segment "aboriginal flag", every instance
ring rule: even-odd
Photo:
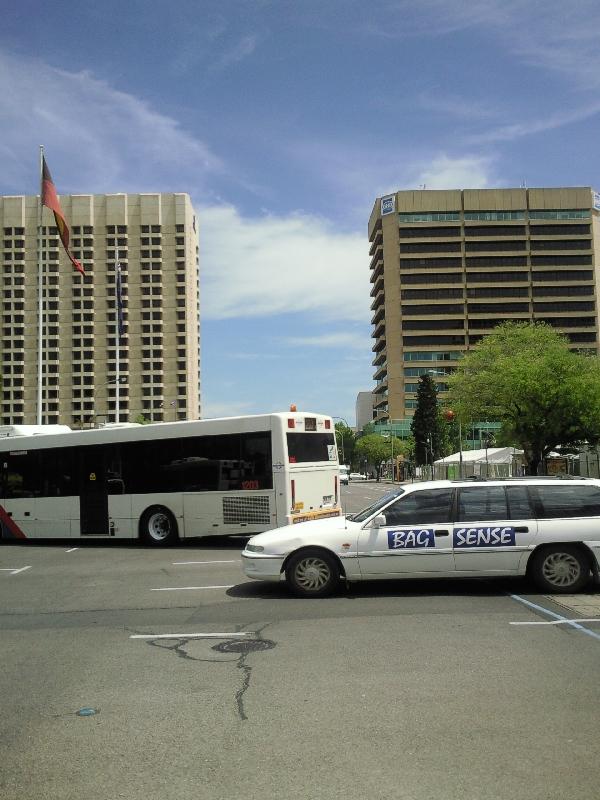
[[[46,206],[53,211],[54,216],[57,228],[66,253],[75,268],[83,275],[85,274],[84,269],[80,262],[74,258],[69,249],[69,229],[63,214],[53,181],[48,168],[44,156],[42,159],[42,174],[41,195],[42,205]]]

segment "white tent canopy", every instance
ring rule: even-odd
[[[510,464],[513,463],[514,456],[522,456],[524,451],[513,447],[498,447],[493,448],[463,451],[462,456],[463,464],[468,463]],[[435,465],[442,464],[456,464],[460,463],[460,453],[455,453],[443,458],[435,461]]]

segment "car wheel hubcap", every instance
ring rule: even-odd
[[[153,539],[157,541],[162,541],[166,539],[170,532],[170,526],[168,517],[164,514],[160,513],[156,513],[151,516],[148,522],[148,532]]]
[[[322,560],[318,558],[307,558],[299,562],[295,571],[295,577],[299,586],[308,591],[316,591],[323,588],[327,583],[331,576],[331,571],[327,564]]]
[[[561,587],[568,586],[575,583],[579,579],[581,572],[580,566],[576,558],[570,554],[566,553],[555,553],[550,555],[544,560],[543,567],[543,574],[545,578],[550,584]]]

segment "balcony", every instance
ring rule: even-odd
[[[372,366],[379,366],[387,362],[387,351],[385,347],[379,351],[375,357],[372,362]]]

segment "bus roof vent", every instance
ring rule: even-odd
[[[224,524],[228,524],[233,525],[243,523],[249,524],[270,525],[271,521],[268,496],[259,496],[247,497],[243,496],[241,497],[223,497],[223,514]]]
[[[72,433],[71,429],[67,425],[51,424],[46,425],[0,425],[0,438],[6,438],[10,437],[65,433]]]

